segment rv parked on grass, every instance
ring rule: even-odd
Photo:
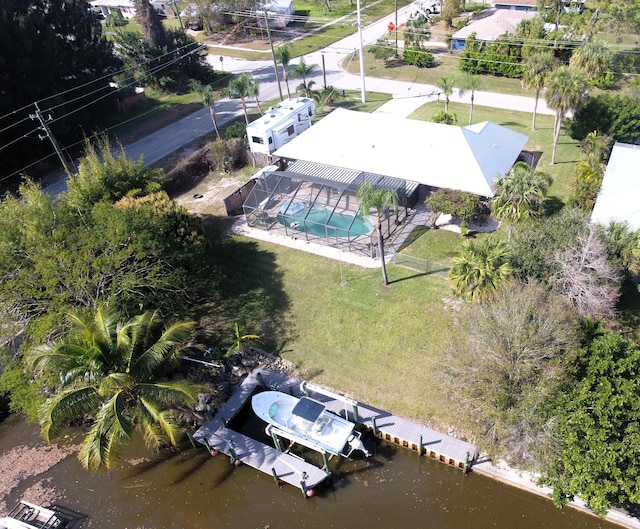
[[[310,127],[312,118],[316,116],[316,106],[312,99],[303,96],[284,100],[275,107],[270,108],[262,117],[249,124],[246,129],[250,150],[255,153],[270,154]]]

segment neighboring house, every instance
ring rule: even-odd
[[[487,122],[461,127],[403,118],[391,115],[360,112],[339,108],[276,151],[275,155],[290,161],[318,164],[329,174],[328,167],[339,168],[354,173],[364,172],[406,181],[408,188],[415,188],[418,184],[469,192],[486,198],[494,195],[493,182],[506,173],[518,159],[529,137],[491,122]]]
[[[503,0],[492,5],[497,9],[501,9],[523,11],[537,11],[537,0]]]
[[[591,217],[592,222],[606,225],[612,220],[628,223],[634,231],[640,229],[640,181],[637,176],[640,165],[640,145],[617,143],[614,146],[606,169],[598,196]]]
[[[133,0],[93,0],[89,2],[93,10],[101,14],[106,18],[111,12],[120,12],[123,16],[125,18],[129,19],[135,17],[135,5]],[[150,0],[150,4],[159,12],[164,13],[164,9],[169,9],[170,5],[169,0],[157,1],[159,0]]]
[[[270,2],[268,0],[263,6],[261,10],[256,11],[255,14],[259,27],[266,27],[265,22],[265,10],[268,18],[270,28],[284,28],[293,21],[293,17],[295,12],[293,0],[274,0]]]
[[[535,18],[538,14],[532,11],[497,9],[487,9],[471,19],[469,23],[457,32],[453,34],[451,42],[451,48],[455,50],[464,50],[466,39],[474,32],[479,40],[489,42],[495,41],[499,37],[507,33],[514,34],[518,25],[522,20]]]

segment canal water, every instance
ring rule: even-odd
[[[570,508],[559,510],[549,500],[472,473],[466,476],[460,471],[391,445],[379,445],[373,458],[341,462],[334,488],[316,497],[305,499],[300,490],[287,485],[278,488],[271,477],[244,466],[234,467],[226,456],[211,457],[206,450],[188,445],[182,452],[167,453],[152,459],[142,445],[134,445],[124,455],[127,461],[136,461],[108,474],[86,472],[74,456],[69,456],[46,473],[34,478],[24,479],[11,494],[0,490],[9,507],[20,498],[27,489],[44,478],[63,494],[58,503],[87,518],[78,526],[83,529],[207,529],[230,528],[255,529],[348,528],[387,529],[391,528],[460,529],[538,529],[613,528],[617,526]],[[18,446],[40,444],[37,428],[15,416],[0,423],[0,455]]]

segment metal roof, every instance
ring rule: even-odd
[[[274,155],[294,160],[313,163],[438,187],[465,191],[487,197],[493,196],[492,184],[499,177],[508,172],[528,140],[528,136],[490,122],[486,122],[466,127],[460,127],[402,118],[393,115],[364,113],[339,108],[276,151]]]
[[[591,217],[591,221],[606,225],[612,220],[629,223],[631,229],[636,230],[640,229],[640,181],[637,176],[638,168],[640,164],[640,145],[616,143],[613,148],[603,179],[601,186]]]

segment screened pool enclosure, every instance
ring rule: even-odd
[[[291,169],[306,169],[300,162],[295,162],[285,171],[265,171],[256,183],[243,205],[243,211],[249,226],[271,231],[295,238],[339,248],[345,251],[362,253],[376,258],[378,239],[374,228],[377,218],[376,211],[372,209],[369,215],[361,216],[360,203],[356,196],[359,186],[366,182],[379,188],[392,189],[398,194],[399,204],[406,204],[406,182],[402,180],[348,170],[326,167],[319,171],[317,165],[313,169],[314,175],[304,174]],[[407,215],[406,207],[401,206],[395,211],[391,209],[382,215],[382,234],[387,239]]]

